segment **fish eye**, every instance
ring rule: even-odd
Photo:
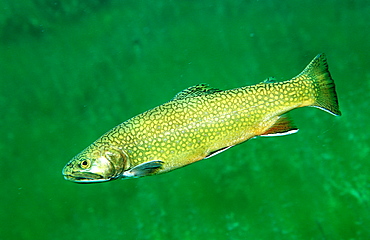
[[[79,166],[83,169],[86,169],[90,167],[91,163],[90,160],[82,160],[79,165],[81,165]]]

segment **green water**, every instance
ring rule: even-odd
[[[1,185],[0,239],[136,239],[329,239],[370,239],[370,141],[369,137],[370,57],[370,4],[368,0],[320,1],[233,0],[175,1],[101,0],[90,1],[74,0],[39,0],[21,1],[5,0],[0,3],[0,111],[1,115],[0,166]],[[271,76],[284,81],[299,73],[312,58],[320,52],[326,52],[332,76],[336,81],[342,117],[334,117],[318,109],[308,108],[294,110],[291,115],[301,132],[286,137],[260,138],[244,143],[212,158],[163,175],[138,179],[86,185],[75,184],[64,180],[61,174],[62,167],[76,154],[112,127],[131,117],[166,101],[186,87],[205,82],[216,88],[226,89],[255,84]]]

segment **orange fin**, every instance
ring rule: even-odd
[[[299,129],[293,125],[293,124],[289,117],[286,116],[288,115],[283,115],[279,117],[279,118],[274,124],[273,126],[269,128],[266,132],[260,135],[261,136],[282,136],[291,134],[296,133]]]

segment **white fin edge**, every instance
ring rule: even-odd
[[[299,131],[299,129],[292,129],[290,130],[285,132],[279,133],[268,134],[264,135],[259,135],[263,137],[268,137],[283,136],[293,134]]]

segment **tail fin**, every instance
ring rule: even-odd
[[[328,69],[328,65],[324,54],[322,53],[316,56],[307,66],[296,78],[301,78],[310,79],[313,81],[315,90],[315,102],[311,107],[316,107],[323,110],[328,112],[336,116],[342,115],[339,109],[338,101],[334,82],[332,78]]]

